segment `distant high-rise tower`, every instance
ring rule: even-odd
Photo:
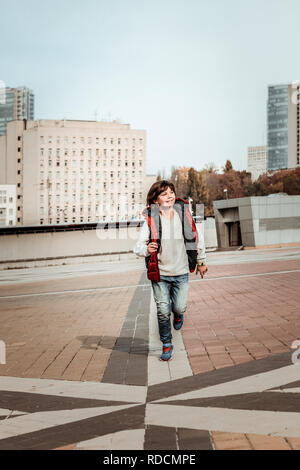
[[[253,181],[257,180],[259,176],[267,171],[267,147],[265,146],[257,146],[253,147],[248,147],[248,172],[252,173],[251,174],[251,177]]]
[[[33,92],[29,89],[25,87],[11,88],[8,87],[1,89],[0,112],[0,136],[6,134],[7,123],[14,120],[20,120],[25,119],[30,120],[34,120],[34,96]]]
[[[300,161],[299,148],[299,100],[298,96],[300,84],[296,83],[291,84],[268,86],[267,118],[268,143],[267,158],[267,170],[277,170],[287,168],[294,168],[299,165]]]

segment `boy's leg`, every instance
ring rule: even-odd
[[[175,276],[171,285],[170,293],[171,303],[171,309],[174,315],[174,328],[177,320],[180,328],[183,322],[180,324],[179,320],[182,320],[182,316],[186,310],[187,306],[188,288],[188,273],[180,276]]]
[[[171,343],[172,337],[171,331],[170,316],[171,312],[170,305],[170,283],[164,279],[159,282],[152,281],[153,294],[157,309],[157,314],[158,324],[159,330],[160,340],[165,344]]]

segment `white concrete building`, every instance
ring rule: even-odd
[[[12,226],[16,225],[16,185],[0,185],[0,227],[7,226]]]
[[[17,225],[62,224],[127,220],[140,217],[144,205],[146,154],[146,131],[131,129],[129,124],[121,124],[117,122],[71,121],[40,120],[38,121],[13,121],[7,124],[7,136],[0,138],[0,184],[15,184],[17,193]]]
[[[251,173],[251,177],[253,181],[257,180],[260,175],[267,172],[267,146],[256,146],[252,147],[248,147],[248,171]]]

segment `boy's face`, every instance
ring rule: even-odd
[[[157,204],[160,206],[165,207],[171,207],[174,205],[176,196],[175,195],[175,194],[170,187],[168,187],[160,194],[155,202]]]

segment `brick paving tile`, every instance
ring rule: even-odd
[[[77,448],[77,444],[75,443],[76,444],[72,444],[60,447],[53,449],[54,450],[76,450]]]
[[[2,299],[0,306],[1,324],[6,326],[1,329],[1,338],[7,345],[6,364],[1,366],[1,376],[11,376],[71,380],[101,380],[113,348],[117,339],[135,289],[126,288],[118,290],[79,292],[62,294]],[[0,295],[15,295],[34,292],[49,292],[98,287],[137,285],[141,276],[141,272],[127,272],[125,277],[122,273],[104,274],[76,278],[45,281],[4,286],[0,286]]]
[[[245,434],[239,433],[230,433],[213,431],[211,434],[214,445],[216,450],[252,450],[252,447],[250,443]]]
[[[285,438],[277,436],[272,436],[252,434],[233,433],[213,431],[211,434],[214,445],[217,450],[293,450],[300,450],[300,438]]]
[[[184,342],[190,361],[193,372],[199,371],[199,359],[195,361],[197,346],[202,353],[204,349],[207,354],[206,365],[213,364],[213,368],[259,359],[270,355],[289,351],[294,340],[300,338],[300,317],[298,285],[300,280],[300,272],[293,272],[280,275],[268,275],[253,277],[229,279],[224,278],[208,282],[190,282],[188,306],[186,316],[185,327],[182,332]],[[224,276],[234,276],[295,270],[300,269],[300,260],[287,260],[282,262],[272,261],[230,265],[211,266],[206,279],[213,279]],[[221,356],[224,346],[226,355]],[[196,279],[191,275],[190,280]]]
[[[87,276],[82,276],[59,279],[60,280],[46,280],[38,282],[30,282],[0,286],[0,296],[16,295],[20,294],[37,293],[82,289],[105,288],[133,285],[137,284],[141,274],[141,271],[127,271],[125,276],[125,273],[99,273]]]
[[[251,434],[247,434],[247,436],[252,445],[255,451],[256,450],[291,450],[291,447],[285,438],[277,436],[270,436]]]
[[[141,291],[134,288],[141,280],[142,271],[134,271],[125,273],[102,273],[74,278],[0,286],[0,296],[14,296],[31,293],[45,293],[45,295],[1,299],[0,309],[1,321],[1,337],[7,344],[7,364],[1,367],[1,375],[67,380],[111,382],[107,366],[114,363],[114,374],[120,375],[120,381],[115,383],[145,385],[143,381],[139,383],[141,369],[145,369],[144,356],[140,352],[145,350],[146,341],[140,340],[146,333],[148,300],[144,302],[145,310],[142,323],[136,322],[135,312],[142,308]],[[190,283],[188,304],[184,327],[181,331],[189,363],[194,374],[204,373],[215,374],[219,377],[227,372],[218,369],[231,368],[239,372],[242,363],[250,362],[279,353],[290,351],[291,343],[300,337],[300,316],[298,287],[300,279],[300,272],[294,272],[271,275],[240,277],[244,275],[300,269],[300,260],[287,260],[282,262],[269,262],[211,266],[208,275],[203,282],[194,276],[189,279],[199,281]],[[253,449],[300,449],[300,438],[289,438],[251,434],[211,431],[198,431],[197,438],[206,447],[211,439],[216,449],[248,450]],[[176,439],[192,444],[195,437],[193,430],[171,428],[173,434],[171,446],[177,446]],[[55,436],[52,447],[58,450],[76,449],[77,445],[74,436],[61,442],[60,448]],[[149,447],[159,428],[152,426],[147,433]],[[119,414],[126,417],[137,411],[124,410]],[[136,328],[138,341],[133,342],[132,329]],[[140,428],[143,422],[139,419],[136,425]],[[132,316],[126,314],[130,306]],[[100,290],[111,287],[117,287],[112,290]],[[78,292],[88,288],[89,292]],[[128,364],[130,371],[126,378]],[[187,379],[197,380],[196,376]],[[56,295],[47,295],[55,291]]]
[[[287,441],[293,450],[300,450],[300,438],[287,438]]]

